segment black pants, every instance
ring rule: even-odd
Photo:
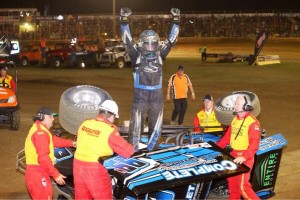
[[[175,99],[173,100],[174,104],[174,108],[171,119],[173,121],[175,121],[178,115],[179,115],[178,120],[178,125],[181,125],[183,122],[185,113],[187,109],[188,104],[187,102],[187,98],[183,98],[181,99]]]
[[[143,130],[145,120],[147,119],[149,131],[149,140],[147,150],[153,150],[158,148],[160,140],[163,120],[163,99],[162,90],[156,90],[152,91],[148,90],[136,89],[134,91],[134,100],[132,109],[129,129],[128,138],[128,142],[134,146],[136,152],[139,148],[138,144],[140,140],[141,134]]]
[[[202,60],[203,61],[201,62],[206,61],[206,53],[201,53]]]

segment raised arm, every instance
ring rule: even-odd
[[[121,30],[121,34],[122,40],[126,47],[129,55],[132,61],[136,60],[137,54],[137,46],[134,42],[133,37],[132,37],[128,21],[128,17],[132,14],[132,12],[130,8],[121,8],[120,14]]]
[[[161,54],[163,59],[165,59],[165,58],[169,52],[171,48],[176,42],[179,34],[179,30],[180,14],[180,10],[177,8],[173,8],[171,9],[172,19],[172,26],[169,35],[166,39],[163,46],[162,47]]]

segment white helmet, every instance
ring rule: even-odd
[[[118,106],[115,101],[111,100],[106,100],[100,105],[99,109],[105,111],[112,113],[114,115],[115,115],[116,118],[119,118],[118,110]]]

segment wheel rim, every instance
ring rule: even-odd
[[[120,69],[124,68],[125,64],[123,61],[119,61],[121,62],[118,62],[118,68],[120,68]]]
[[[57,60],[55,62],[55,67],[59,67],[60,66],[60,62],[61,61]]]
[[[27,66],[27,62],[28,64],[27,60],[23,60],[22,64],[23,66]]]

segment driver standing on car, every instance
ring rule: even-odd
[[[115,101],[110,100],[106,100],[99,106],[99,113],[96,119],[89,119],[84,121],[78,129],[77,138],[77,148],[74,156],[73,169],[75,192],[75,199],[113,199],[111,181],[107,169],[102,165],[104,157],[111,156],[115,152],[124,157],[129,158],[134,152],[133,146],[127,142],[124,138],[120,136],[118,129],[113,123],[115,118],[119,118],[118,111],[118,107]]]
[[[139,44],[135,43],[131,34],[129,26],[128,19],[132,12],[129,8],[121,8],[121,34],[123,43],[126,45],[131,61],[133,69],[134,85],[134,95],[128,136],[128,140],[134,147],[137,152],[139,149],[139,140],[141,132],[143,132],[143,124],[146,117],[148,117],[149,139],[147,149],[149,150],[153,150],[157,148],[159,143],[162,127],[163,117],[163,104],[162,81],[162,70],[163,60],[165,60],[172,47],[176,42],[179,32],[179,26],[180,10],[172,7],[171,12],[173,16],[173,24],[170,33],[165,42],[161,45],[159,36],[154,30],[146,30],[141,33],[139,37]]]
[[[56,136],[51,134],[50,129],[53,125],[54,118],[51,109],[47,107],[43,107],[38,110],[37,115],[32,117],[34,123],[30,129],[25,141],[25,147],[26,163],[27,165],[25,173],[25,178],[26,186],[30,195],[32,199],[52,199],[52,183],[50,177],[54,179],[57,184],[61,185],[65,184],[64,178],[66,178],[64,175],[60,174],[58,170],[54,167],[54,147],[71,147],[76,146],[76,142],[72,140],[60,138]]]
[[[224,148],[229,145],[230,153],[234,158],[235,156],[234,162],[240,164],[244,164],[250,168],[250,171],[246,173],[228,178],[227,179],[228,181],[229,199],[240,199],[242,195],[243,199],[249,199],[254,200],[259,199],[256,194],[253,190],[250,181],[251,170],[253,166],[256,152],[257,152],[259,146],[260,136],[260,125],[258,121],[251,113],[253,109],[251,105],[250,98],[247,96],[239,95],[235,103],[234,110],[235,116],[225,134],[217,144],[219,147]]]

